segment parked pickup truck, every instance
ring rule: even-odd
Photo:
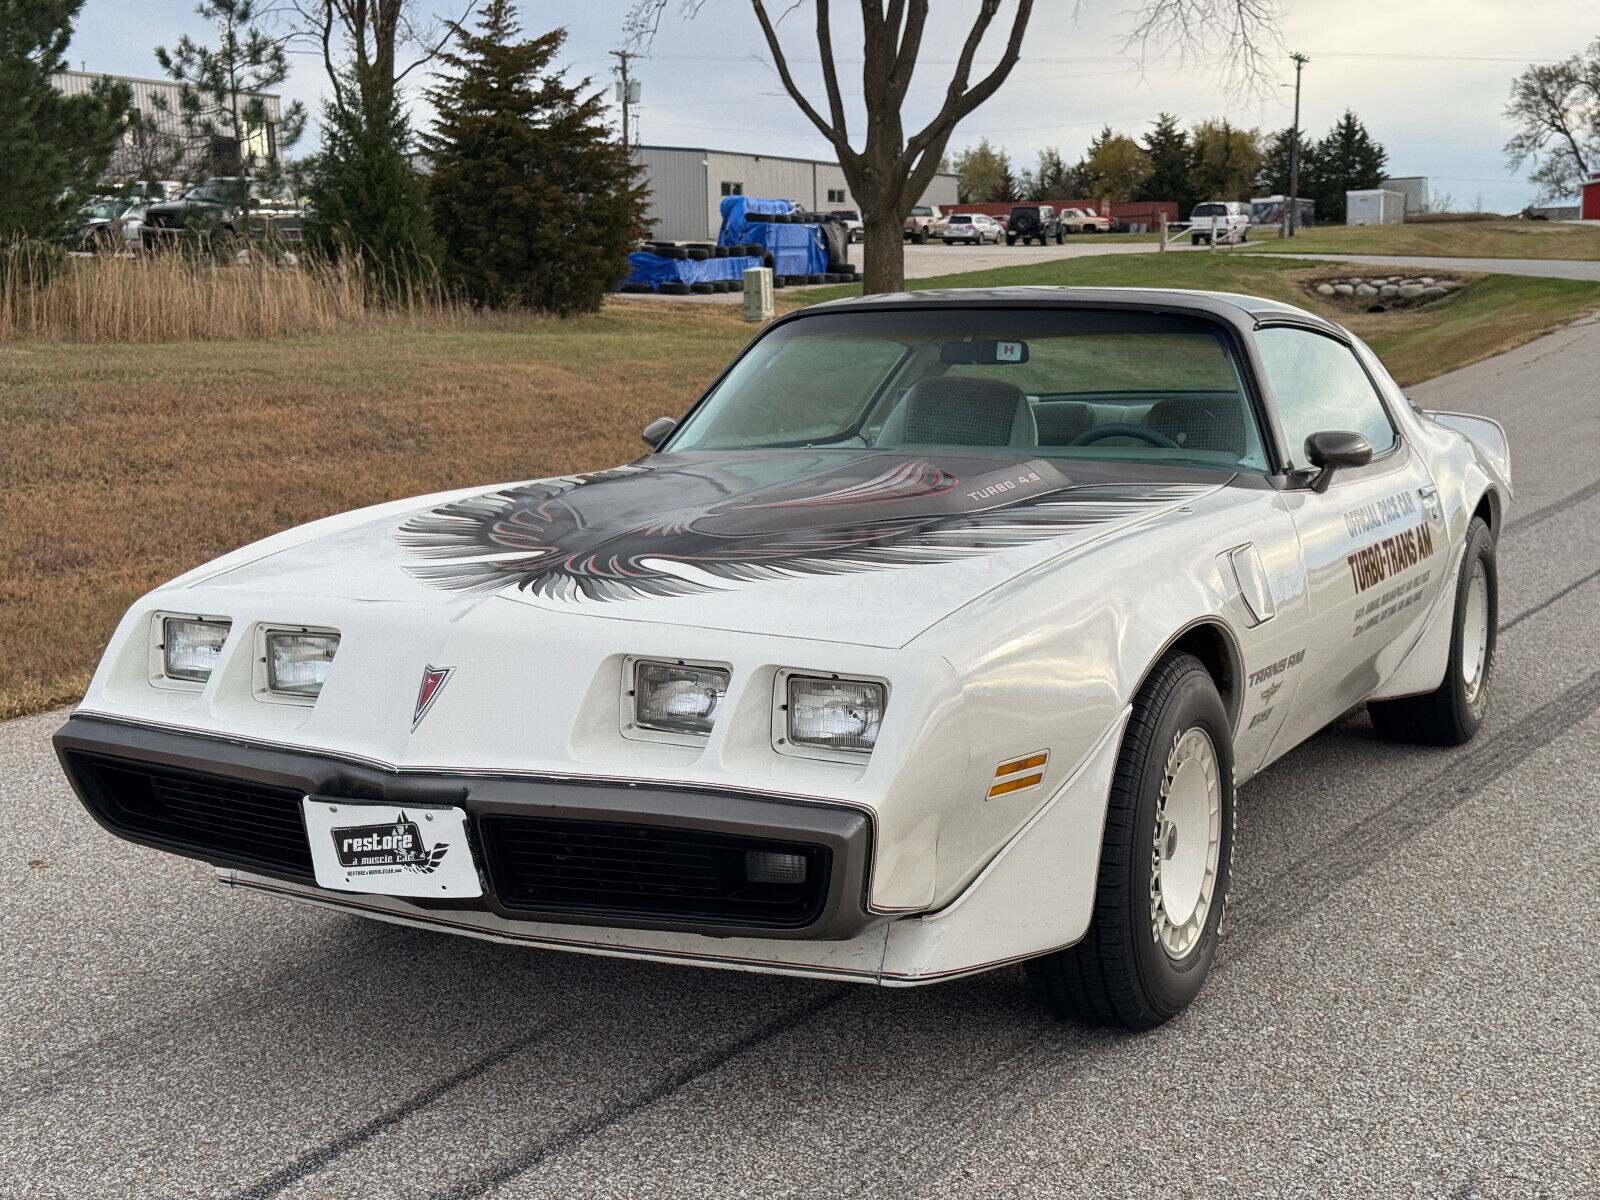
[[[918,244],[925,244],[933,236],[940,236],[945,216],[938,205],[918,205],[913,208],[904,223],[904,238]]]
[[[1068,208],[1061,211],[1060,218],[1063,230],[1067,233],[1110,233],[1112,229],[1112,220],[1108,217],[1076,208]]]

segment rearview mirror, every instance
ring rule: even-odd
[[[677,419],[669,416],[663,416],[655,419],[646,425],[641,434],[644,441],[653,449],[658,449],[661,445],[675,429],[677,424]]]
[[[1349,431],[1323,431],[1308,436],[1305,443],[1305,451],[1308,461],[1320,470],[1310,485],[1315,492],[1321,493],[1326,490],[1336,469],[1343,467],[1357,467],[1367,465],[1372,459],[1371,443],[1361,434]]]

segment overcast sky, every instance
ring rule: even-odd
[[[1391,173],[1429,175],[1435,198],[1446,192],[1461,206],[1516,211],[1532,199],[1533,189],[1508,171],[1501,148],[1511,132],[1501,113],[1511,80],[1528,62],[1566,57],[1600,34],[1600,10],[1588,0],[1287,0],[1276,61],[1284,84],[1293,80],[1289,49],[1309,54],[1302,95],[1302,125],[1318,137],[1350,106],[1388,151]],[[1139,137],[1157,112],[1170,110],[1186,123],[1214,116],[1273,130],[1290,124],[1292,90],[1274,87],[1266,98],[1230,92],[1221,62],[1150,59],[1141,65],[1117,47],[1137,0],[1039,0],[1021,61],[999,93],[957,127],[951,152],[984,136],[1008,150],[1016,166],[1030,165],[1041,146],[1057,146],[1073,160],[1103,124]],[[707,0],[697,18],[684,18],[674,0],[646,60],[636,66],[644,88],[639,118],[644,142],[825,158],[829,148],[782,92],[774,71],[761,60],[762,38],[745,0]],[[204,42],[209,30],[194,14],[193,0],[86,0],[69,55],[73,66],[117,74],[159,76],[153,46],[173,43],[185,31]],[[593,0],[583,4],[524,3],[520,21],[530,35],[565,22],[570,35],[563,59],[574,71],[606,83],[627,5],[623,0]],[[975,4],[970,0],[937,0],[921,63],[907,100],[907,125],[928,114],[940,97]],[[820,93],[809,13],[795,13],[780,28],[793,51],[796,73]],[[325,83],[319,58],[298,56],[283,96],[304,101],[315,116]],[[859,24],[852,33],[842,2],[835,40],[845,87],[859,95]],[[1001,44],[992,32],[983,61],[993,63]],[[424,7],[447,11],[443,0],[420,0]],[[310,132],[296,152],[314,148]]]

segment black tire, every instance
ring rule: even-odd
[[[1242,231],[1240,239],[1241,242],[1249,242],[1249,233],[1248,228]]]
[[[703,261],[711,258],[711,252],[706,249],[698,247],[686,247],[685,249],[687,258],[695,261]]]
[[[660,257],[672,260],[685,260],[689,257],[688,252],[681,246],[663,246],[654,252]]]
[[[1015,246],[1016,238],[1012,235],[1007,235],[1005,239],[1006,246]]]
[[[714,293],[719,294],[727,294],[730,290],[730,281],[725,279],[711,281],[711,286]]]
[[[728,291],[740,294],[744,289],[743,279],[733,279],[728,281],[729,285]]]
[[[1469,527],[1461,572],[1457,581],[1450,647],[1445,679],[1435,691],[1423,695],[1369,702],[1368,709],[1375,730],[1387,740],[1420,745],[1455,746],[1469,741],[1480,727],[1487,708],[1497,636],[1498,613],[1496,547],[1492,533],[1481,518],[1475,517]],[[1474,563],[1482,562],[1486,587],[1487,625],[1483,658],[1476,689],[1468,687],[1464,659],[1465,627]]]
[[[826,273],[808,273],[804,278],[804,282],[809,285],[819,285],[829,282]]]
[[[689,284],[690,293],[702,295],[714,294],[715,290],[714,284],[709,281],[694,282]]]
[[[1064,244],[1064,231],[1058,230],[1055,236],[1055,242],[1058,246]]]
[[[1085,936],[1078,944],[1025,964],[1035,996],[1058,1016],[1133,1030],[1151,1029],[1181,1012],[1198,994],[1214,959],[1226,900],[1234,829],[1233,762],[1228,715],[1210,674],[1196,657],[1177,651],[1159,661],[1136,696],[1110,790],[1094,908]],[[1219,848],[1213,892],[1196,940],[1182,956],[1175,959],[1153,933],[1152,896],[1161,792],[1170,758],[1178,744],[1191,730],[1203,731],[1213,747],[1219,795]]]
[[[690,295],[690,285],[680,281],[665,281],[658,284],[656,288],[658,293],[668,295]]]
[[[641,294],[650,293],[654,290],[653,285],[647,282],[629,281],[619,285],[617,292],[631,294]]]
[[[730,251],[727,246],[717,245],[712,248],[712,258],[724,258],[729,257]]]

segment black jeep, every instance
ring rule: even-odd
[[[1027,204],[1013,206],[1009,216],[1006,233],[1006,245],[1015,245],[1019,240],[1025,243],[1036,238],[1042,246],[1052,239],[1058,244],[1064,244],[1065,231],[1059,216],[1050,204]]]

